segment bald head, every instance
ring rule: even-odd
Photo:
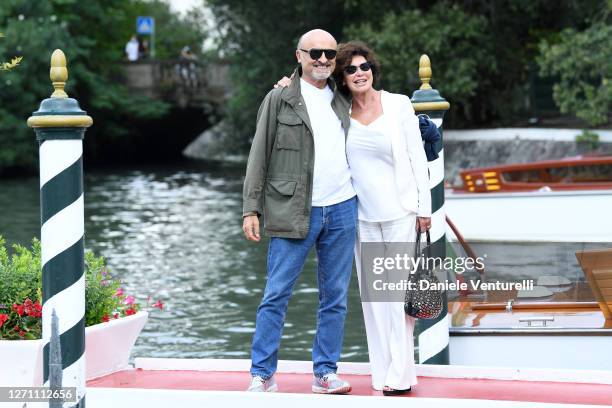
[[[300,38],[297,45],[297,49],[301,48],[306,49],[314,48],[313,44],[327,44],[327,48],[331,48],[335,49],[337,47],[337,43],[333,36],[325,30],[319,29],[313,29],[303,34]]]
[[[302,70],[302,78],[313,85],[322,88],[326,86],[326,81],[333,72],[335,65],[335,51],[337,47],[336,39],[329,33],[320,29],[314,29],[302,35],[299,40],[295,54],[298,62],[301,66]],[[316,50],[311,55],[311,50]]]

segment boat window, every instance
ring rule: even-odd
[[[603,182],[612,180],[612,165],[608,164],[597,164],[595,165],[583,165],[573,166],[569,168],[571,176],[571,181],[576,182]]]
[[[544,168],[540,169],[506,171],[502,173],[503,179],[508,182],[539,183],[566,183],[579,182],[583,183],[596,182],[607,182],[612,181],[612,165],[608,164],[595,164],[591,165],[580,165]]]
[[[550,179],[551,182],[559,183],[563,183],[572,182],[572,173],[569,167],[558,167],[549,169]]]
[[[504,180],[510,182],[541,182],[542,178],[541,173],[539,169],[533,170],[514,170],[501,173]]]

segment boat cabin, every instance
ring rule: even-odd
[[[530,191],[542,189],[559,190],[612,189],[612,156],[580,156],[561,159],[526,163],[502,165],[464,170],[459,173],[464,185],[454,190],[460,192],[476,193],[491,192]]]

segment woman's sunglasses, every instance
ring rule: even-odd
[[[336,55],[337,55],[337,51],[333,49],[319,49],[313,48],[309,50],[301,49],[299,50],[309,54],[310,58],[316,61],[317,60],[321,57],[324,52],[326,59],[331,60],[335,59]]]
[[[357,72],[357,68],[359,68],[362,72],[366,72],[370,70],[372,65],[368,62],[364,62],[358,66],[353,65],[349,65],[344,68],[344,72],[350,75],[351,75]]]

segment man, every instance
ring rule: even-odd
[[[138,60],[139,54],[139,44],[138,39],[136,35],[133,35],[130,40],[126,43],[125,50],[126,56],[128,60],[128,61],[133,62]]]
[[[317,28],[301,36],[296,52],[299,80],[294,80],[289,87],[274,89],[265,98],[259,109],[256,130],[248,161],[244,187],[243,230],[247,239],[256,242],[260,240],[258,216],[263,215],[265,233],[271,237],[268,252],[267,281],[263,299],[257,311],[256,326],[252,347],[251,384],[248,391],[276,391],[278,387],[273,376],[277,367],[277,355],[288,303],[295,283],[300,274],[310,249],[315,246],[317,254],[317,280],[319,288],[319,305],[317,313],[317,326],[312,352],[314,380],[311,391],[318,393],[349,393],[352,386],[335,375],[342,345],[356,230],[357,206],[345,152],[345,140],[350,122],[348,101],[338,93],[330,76],[335,68],[336,40],[328,33]]]

